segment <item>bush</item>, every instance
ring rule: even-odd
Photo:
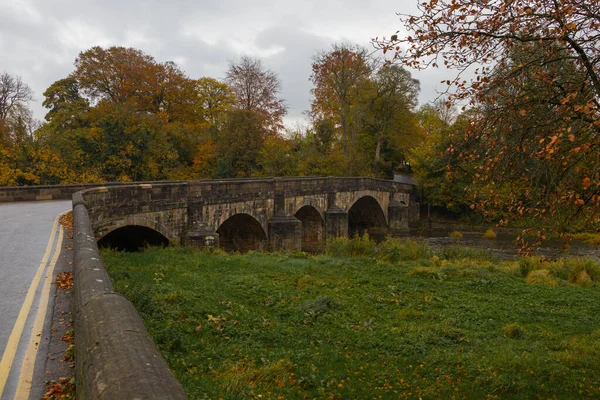
[[[487,239],[492,240],[496,239],[497,235],[496,234],[493,230],[494,229],[489,229],[484,233],[483,238]]]
[[[532,271],[540,269],[548,269],[542,266],[542,262],[543,264],[543,259],[539,257],[523,257],[519,259],[519,270],[522,277],[526,278],[529,274]]]
[[[531,284],[540,285],[546,285],[554,287],[558,285],[558,282],[554,276],[549,270],[545,269],[538,270],[534,270],[529,272],[526,278],[526,281]]]
[[[370,238],[368,234],[361,235],[363,236],[356,235],[352,238],[351,243],[351,253],[353,257],[369,256],[373,256],[376,252],[376,245],[375,241]]]
[[[368,234],[362,236],[356,235],[351,239],[343,237],[338,237],[331,240],[326,249],[327,254],[333,257],[352,257],[373,256],[376,252],[376,243],[370,238]]]
[[[528,282],[533,283],[550,278],[542,276],[551,274],[553,278],[567,281],[572,284],[589,287],[600,278],[600,265],[594,260],[588,257],[579,259],[561,259],[554,261],[550,261],[540,257],[524,257],[519,260],[519,269],[522,276],[528,279]],[[532,271],[549,271],[536,273],[530,278]]]
[[[388,237],[385,241],[380,244],[377,253],[377,258],[382,261],[393,263],[412,260],[425,259],[431,257],[432,251],[427,241],[422,239],[417,240],[411,239],[402,240],[390,238]]]
[[[574,259],[566,260],[565,263],[568,263],[568,274],[567,281],[570,283],[582,286],[589,286],[600,278],[600,265],[594,260],[588,257],[578,259]]]
[[[450,232],[448,236],[451,238],[457,239],[458,240],[462,239],[463,236],[462,233],[461,233],[457,231],[452,231],[454,232]]]
[[[351,244],[351,239],[344,237],[334,237],[327,245],[326,250],[326,254],[335,257],[351,257],[352,253]]]

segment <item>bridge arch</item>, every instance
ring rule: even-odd
[[[125,225],[112,230],[101,237],[97,242],[100,248],[112,248],[121,251],[139,251],[145,247],[154,246],[159,246],[166,247],[169,243],[169,239],[163,234],[157,230],[147,226],[141,225]]]
[[[252,250],[262,250],[266,248],[267,242],[267,237],[264,229],[258,220],[250,214],[244,213],[238,213],[231,216],[221,223],[216,231],[219,235],[219,246],[226,251],[235,251],[246,252]]]
[[[351,237],[357,234],[360,235],[367,233],[373,237],[377,238],[381,236],[381,240],[387,233],[387,223],[385,214],[379,202],[374,197],[366,195],[360,198],[354,202],[348,211],[348,233]]]
[[[325,242],[325,223],[322,212],[317,208],[311,205],[304,205],[293,215],[302,222],[302,241],[301,250],[307,252],[315,253],[324,250]]]

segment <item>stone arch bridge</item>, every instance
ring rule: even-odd
[[[100,187],[84,190],[78,197],[88,208],[95,236],[99,243],[119,248],[138,247],[145,243],[158,244],[176,241],[184,244],[244,251],[253,249],[318,251],[323,249],[327,241],[336,236],[350,236],[356,233],[383,233],[408,231],[410,220],[418,219],[418,207],[411,195],[413,186],[391,181],[369,178],[273,178],[267,179],[219,180],[120,185]]]

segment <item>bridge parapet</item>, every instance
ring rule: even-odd
[[[323,242],[335,236],[361,233],[375,227],[399,231],[408,229],[408,220],[413,217],[410,211],[412,186],[391,181],[371,178],[278,178],[188,181],[134,184],[96,187],[82,192],[82,199],[88,207],[96,238],[100,239],[118,229],[133,225],[143,226],[157,231],[169,240],[202,246],[217,246],[227,243],[230,249],[244,250],[244,241],[263,248],[274,250],[282,248],[290,250],[304,248],[303,241]],[[250,240],[249,235],[265,237]],[[309,234],[319,237],[310,239]],[[235,225],[230,223],[235,216]]]

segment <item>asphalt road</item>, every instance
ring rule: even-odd
[[[53,229],[54,221],[59,214],[71,208],[71,201],[52,201],[48,202],[32,202],[0,204],[0,354],[2,354],[2,362],[6,365],[7,344],[15,326],[29,290],[46,252]],[[22,336],[10,372],[3,391],[0,386],[0,396],[2,400],[14,398],[22,363],[30,336],[38,306],[41,289],[37,289],[29,315],[26,320]],[[3,369],[0,365],[0,376]]]

